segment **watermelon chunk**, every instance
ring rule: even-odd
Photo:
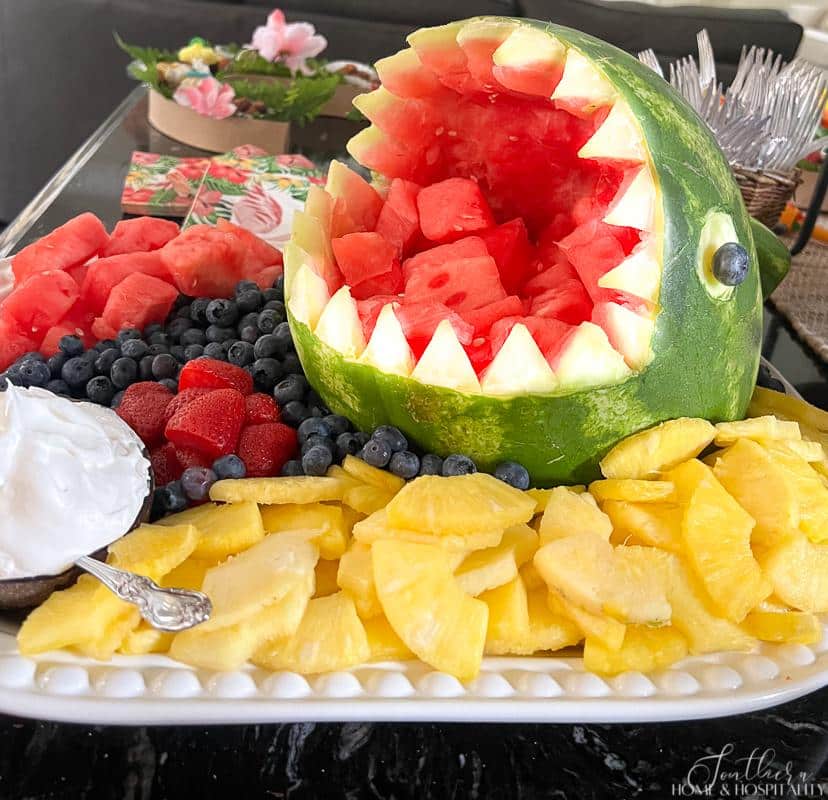
[[[0,305],[0,312],[16,320],[22,333],[39,341],[48,329],[59,322],[74,304],[79,295],[78,286],[70,276],[61,270],[35,273],[11,292]]]
[[[18,322],[10,316],[5,316],[0,309],[0,371],[4,370],[26,353],[37,350],[38,342],[26,334],[21,330]]]
[[[495,261],[489,255],[475,258],[460,259],[433,266],[424,265],[412,271],[405,284],[406,296],[411,302],[423,302],[431,300],[442,303],[458,312],[469,311],[502,299],[506,296]]]
[[[410,252],[420,237],[419,214],[416,201],[421,187],[414,182],[395,178],[391,183],[387,197],[378,218],[376,232],[395,247],[398,257],[402,257]]]
[[[402,269],[398,261],[394,260],[391,270],[383,275],[362,282],[350,288],[352,297],[357,300],[363,300],[376,295],[398,295],[403,291],[404,283]]]
[[[399,303],[400,299],[399,295],[375,295],[365,299],[357,301],[357,309],[363,329],[365,341],[369,341],[374,330],[379,315],[383,307],[389,303]]]
[[[573,325],[590,319],[592,312],[593,304],[583,284],[577,279],[567,279],[561,285],[533,298],[530,307],[531,314],[540,317],[551,317]]]
[[[605,290],[597,285],[600,278],[623,260],[626,254],[624,247],[612,230],[613,226],[594,220],[577,227],[573,232],[559,242],[559,246],[577,272],[580,279],[593,301],[597,302],[605,296]]]
[[[384,201],[374,188],[358,174],[339,162],[333,161],[330,166],[325,190],[335,199],[332,214],[331,236],[335,238],[353,232],[374,230]]]
[[[426,238],[433,241],[443,241],[459,238],[469,233],[492,227],[495,221],[491,210],[477,182],[466,178],[450,178],[421,189],[417,197],[417,205],[421,230]]]
[[[444,319],[449,320],[460,343],[467,346],[472,343],[474,332],[473,327],[454,311],[441,303],[433,301],[413,302],[405,298],[402,304],[395,310],[404,334],[416,357],[420,357],[431,339],[439,323]]]
[[[489,253],[496,262],[504,288],[510,293],[518,290],[530,272],[532,259],[532,250],[526,226],[520,217],[498,226],[480,231],[477,235],[483,240]]]
[[[471,344],[463,347],[477,375],[480,376],[484,370],[488,367],[492,360],[493,356],[491,341],[487,338],[483,337],[478,337],[473,340]]]
[[[248,230],[223,219],[219,219],[216,226],[218,230],[238,239],[242,253],[241,272],[242,278],[254,281],[263,289],[270,288],[277,277],[282,274],[283,264],[283,258],[281,252]]]
[[[186,229],[177,237],[169,242],[160,250],[162,262],[172,275],[176,285],[181,292],[190,296],[227,297],[231,296],[237,283],[241,278],[241,269],[244,258],[241,240],[236,236],[208,225],[195,225]]]
[[[435,246],[420,252],[403,262],[403,277],[407,280],[414,271],[422,267],[434,267],[450,261],[467,258],[471,258],[489,255],[485,242],[477,236],[469,236],[447,244]]]
[[[531,298],[556,288],[569,280],[579,280],[577,271],[564,259],[543,270],[528,281],[522,288],[522,295]]]
[[[127,276],[133,273],[143,273],[172,284],[172,276],[163,262],[159,251],[125,253],[100,259],[89,265],[81,289],[81,298],[84,304],[97,315],[101,313],[112,290]]]
[[[473,310],[463,312],[462,317],[474,327],[474,335],[478,337],[485,336],[496,321],[505,317],[523,315],[523,304],[520,297],[511,295],[502,299]]]
[[[333,239],[331,243],[337,264],[343,275],[347,284],[353,286],[384,275],[391,272],[397,259],[397,249],[376,232],[356,232]]]
[[[149,324],[163,322],[169,313],[178,295],[178,291],[168,283],[150,275],[134,272],[123,279],[111,292],[105,306],[102,316],[103,321],[112,330],[116,332],[124,328],[130,327],[142,330]]]
[[[494,323],[490,332],[490,339],[493,353],[497,353],[502,346],[515,324],[520,323],[526,326],[545,358],[549,361],[557,354],[569,335],[576,328],[557,319],[525,316],[504,318]]]
[[[180,230],[178,224],[173,221],[147,216],[143,216],[132,219],[121,220],[115,226],[107,244],[100,253],[101,257],[109,257],[121,254],[153,251],[159,249],[178,235]]]
[[[107,244],[109,237],[100,219],[89,211],[75,217],[45,236],[22,249],[12,258],[12,267],[17,283],[21,283],[37,272],[56,270],[62,270],[85,263],[88,259],[100,253]]]

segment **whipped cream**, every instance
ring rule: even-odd
[[[139,438],[112,410],[89,403],[74,402],[38,388],[25,389],[12,386],[0,393],[0,578],[15,578],[57,574],[68,568],[76,558],[93,553],[125,534],[135,521],[149,491],[150,466]]]

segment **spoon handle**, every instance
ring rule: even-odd
[[[156,629],[175,632],[191,628],[207,620],[212,612],[212,606],[209,598],[203,593],[190,590],[160,587],[150,578],[123,570],[84,555],[76,560],[76,565],[96,578],[121,599],[137,606],[143,618]]]

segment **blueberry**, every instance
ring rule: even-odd
[[[272,334],[266,334],[258,337],[254,345],[255,358],[269,358],[280,355],[281,347],[277,337]]]
[[[355,455],[363,446],[356,434],[350,432],[346,432],[337,436],[335,453],[337,462],[341,462],[347,455]]]
[[[275,311],[281,320],[286,320],[287,317],[284,304],[281,300],[271,300],[266,302],[263,310],[271,310]]]
[[[312,434],[306,438],[301,447],[301,453],[303,454],[312,447],[320,446],[324,447],[330,451],[333,458],[335,451],[335,446],[332,440],[329,438],[319,434]]]
[[[205,297],[197,297],[190,305],[190,319],[200,325],[207,325],[207,308],[210,304],[210,300]]]
[[[283,355],[293,350],[293,342],[290,330],[289,323],[285,322],[280,322],[272,331],[277,340],[278,352]]]
[[[442,473],[444,477],[456,476],[477,473],[477,468],[473,460],[467,456],[459,454],[451,454],[443,461]]]
[[[29,359],[19,365],[18,372],[22,386],[45,388],[50,381],[52,376],[49,366],[43,361],[33,359]]]
[[[220,298],[209,301],[205,314],[208,323],[224,327],[233,325],[237,322],[239,315],[239,311],[236,303],[232,300]]]
[[[129,358],[121,357],[114,361],[110,373],[110,378],[114,386],[119,389],[124,389],[136,381],[138,373],[138,366],[134,360]]]
[[[60,395],[67,395],[70,393],[70,389],[64,380],[57,379],[49,381],[45,388],[54,393]]]
[[[258,321],[258,311],[253,311],[245,314],[241,317],[236,326],[238,331],[241,332],[244,328],[253,327],[258,331],[257,323]]]
[[[92,364],[87,361],[82,357],[73,357],[66,361],[61,370],[61,377],[72,389],[84,386],[94,375],[94,368]]]
[[[302,457],[301,465],[305,474],[313,476],[323,476],[332,463],[332,455],[330,449],[322,446],[314,446],[307,450]]]
[[[171,342],[171,338],[164,330],[150,334],[146,339],[151,347],[158,346],[170,347]]]
[[[156,356],[164,354],[169,354],[169,346],[162,344],[153,344],[149,346],[148,353],[149,355]]]
[[[109,378],[103,375],[99,375],[91,379],[86,385],[86,394],[90,401],[101,405],[108,406],[110,405],[115,394],[115,389]]]
[[[120,405],[124,395],[124,390],[116,392],[117,393],[113,397],[111,403],[111,408],[116,409]]]
[[[251,326],[247,326],[240,332],[239,337],[243,341],[254,345],[260,336],[258,328]]]
[[[286,477],[291,477],[300,476],[305,475],[301,461],[296,460],[288,460],[283,466],[279,475]]]
[[[148,341],[149,337],[157,333],[162,332],[163,328],[160,323],[152,323],[144,328],[144,338]]]
[[[416,454],[407,450],[394,453],[391,458],[389,464],[389,471],[395,475],[407,480],[414,478],[418,475],[420,467],[420,459]]]
[[[263,333],[272,333],[275,329],[285,318],[280,316],[274,309],[266,309],[259,314],[257,323],[259,330]]]
[[[375,429],[372,434],[372,439],[382,439],[387,443],[392,452],[400,452],[408,449],[408,442],[405,436],[394,426],[381,426]]]
[[[234,454],[219,457],[212,465],[212,469],[218,479],[240,479],[246,477],[246,468],[244,463],[240,457]]]
[[[204,356],[218,360],[225,361],[228,359],[221,343],[215,342],[210,342],[204,347],[203,354]]]
[[[166,515],[166,510],[164,502],[164,495],[160,487],[154,490],[152,497],[149,519],[150,522],[155,522],[162,518]]]
[[[309,413],[307,408],[304,404],[297,400],[293,400],[284,404],[281,410],[282,421],[286,424],[297,428],[301,422],[308,417]]]
[[[316,418],[308,418],[299,425],[297,432],[299,443],[302,444],[310,435],[315,434],[325,437],[330,437],[331,431],[327,424],[322,419]]]
[[[280,363],[276,360],[272,358],[259,358],[252,363],[251,373],[257,386],[267,391],[273,390],[276,383],[282,376],[282,371]]]
[[[98,351],[91,349],[86,351],[79,357],[91,364],[94,365],[95,362],[98,356]]]
[[[276,299],[284,300],[284,276],[280,275],[274,282],[273,286],[273,290],[277,293]]]
[[[152,366],[154,357],[150,355],[145,355],[138,363],[138,375],[140,381],[152,381],[154,376],[153,377]]]
[[[175,318],[182,318],[189,319],[190,315],[190,304],[184,304],[178,308],[175,312]]]
[[[522,490],[528,489],[530,484],[530,477],[528,472],[524,466],[515,462],[508,461],[500,463],[495,469],[493,476],[515,488]]]
[[[222,342],[221,343],[223,348],[226,356],[228,354],[230,349],[235,342],[238,341],[235,337],[232,337]]]
[[[354,433],[360,445],[360,449],[365,446],[365,444],[371,439],[370,435],[362,431],[358,431]]]
[[[211,324],[206,331],[206,338],[207,342],[213,342],[224,343],[235,339],[236,333],[235,329],[228,327],[223,327],[213,324]]]
[[[141,332],[134,328],[125,328],[118,332],[116,339],[119,345],[121,345],[126,341],[134,339],[141,339]]]
[[[173,308],[177,309],[185,305],[189,305],[193,299],[188,296],[183,294],[179,294],[174,301]]]
[[[377,439],[373,438],[365,444],[359,456],[368,464],[375,467],[382,468],[388,465],[392,455],[391,449],[388,443],[383,439]]]
[[[301,401],[306,393],[308,386],[307,380],[302,375],[294,374],[289,374],[277,383],[273,390],[273,397],[280,406],[284,406],[293,401]]]
[[[158,381],[159,384],[165,387],[175,395],[178,391],[178,381],[173,379],[166,378]]]
[[[712,269],[714,277],[721,283],[728,286],[735,286],[741,284],[747,276],[749,268],[749,256],[747,250],[741,245],[735,242],[728,242],[719,247],[714,254],[713,258]]]
[[[757,385],[766,388],[785,393],[785,387],[783,383],[771,373],[767,366],[763,363],[760,363],[757,379]]]
[[[188,504],[186,495],[180,481],[173,481],[156,491],[160,492],[160,503],[166,513],[174,513],[185,510]]]
[[[428,453],[421,458],[421,462],[419,474],[422,475],[442,475],[443,461],[440,457],[434,454]]]
[[[297,374],[301,375],[303,372],[300,360],[295,352],[289,350],[280,361],[282,361],[283,371],[287,374]]]
[[[326,425],[327,425],[331,433],[330,435],[335,438],[351,429],[351,425],[348,419],[340,415],[330,414],[323,418]]]
[[[211,469],[204,467],[191,467],[184,470],[180,480],[181,486],[184,492],[189,499],[195,501],[199,501],[204,500],[208,497],[210,489],[217,479],[216,473]]]
[[[263,300],[260,290],[257,288],[248,290],[236,295],[236,303],[238,311],[243,314],[251,312],[260,309],[264,301]]]
[[[305,397],[305,403],[311,408],[315,407],[321,411],[321,410],[325,409],[325,405],[321,398],[315,390],[311,389]],[[325,410],[323,416],[327,416],[330,412]]]
[[[65,354],[61,353],[57,353],[50,357],[46,363],[50,370],[51,377],[59,378],[63,364],[68,360]]]
[[[184,363],[184,358],[185,348],[181,345],[172,345],[170,348],[170,354],[180,363]]]
[[[152,375],[154,379],[159,380],[166,378],[174,378],[178,371],[179,365],[175,358],[169,354],[161,354],[154,357],[152,363]]]
[[[185,331],[189,330],[193,323],[188,319],[180,318],[176,318],[171,320],[167,326],[167,334],[170,339],[174,341],[178,341]]]
[[[229,349],[227,354],[229,362],[238,366],[245,366],[252,363],[254,359],[254,348],[251,343],[243,341],[235,341]]]
[[[204,355],[205,347],[199,344],[194,344],[186,347],[184,351],[184,361],[188,362]]]
[[[241,295],[248,291],[259,291],[259,287],[258,284],[250,280],[241,280],[236,284],[234,292],[237,298]]]
[[[132,339],[123,343],[121,347],[121,352],[124,357],[132,358],[138,361],[148,355],[149,351],[149,347],[147,343],[139,339]]]
[[[119,343],[113,339],[105,339],[98,342],[94,345],[94,349],[101,353],[109,349],[119,349]]]
[[[60,351],[69,357],[74,357],[82,355],[85,349],[83,342],[78,336],[72,335],[66,335],[61,337],[58,344]]]
[[[179,343],[185,347],[192,344],[197,344],[204,345],[207,340],[205,332],[197,327],[190,327],[181,334],[179,338]]]

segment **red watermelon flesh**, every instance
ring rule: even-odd
[[[362,300],[357,300],[357,311],[361,321],[366,342],[370,339],[382,308],[389,303],[395,303],[399,304],[401,298],[395,294],[393,295],[375,295],[369,298]]]
[[[462,316],[464,320],[473,326],[475,337],[485,336],[496,321],[504,317],[519,316],[523,314],[523,304],[520,298],[513,294],[502,299],[473,310],[463,312]]]
[[[493,358],[493,354],[491,342],[488,338],[482,337],[477,337],[468,345],[463,347],[474,369],[478,376],[488,367]]]
[[[178,291],[168,283],[157,278],[138,272],[134,272],[126,277],[112,289],[102,314],[102,319],[112,330],[117,331],[123,328],[131,327],[142,330],[149,324],[163,322],[169,313],[178,295]]]
[[[94,314],[86,308],[80,298],[75,303],[63,317],[60,322],[50,328],[45,335],[39,349],[45,356],[50,356],[57,352],[60,338],[65,335],[72,335],[80,337],[87,348],[92,347],[98,339],[91,332],[94,319]]]
[[[420,357],[428,344],[439,323],[445,319],[449,320],[460,343],[464,345],[471,344],[474,334],[473,327],[454,311],[441,303],[433,301],[415,302],[405,299],[401,305],[395,310],[404,334],[416,357]]]
[[[495,261],[489,255],[475,258],[460,259],[433,266],[422,266],[410,273],[405,285],[406,298],[414,302],[437,301],[458,312],[469,311],[502,299],[506,296]]]
[[[492,351],[495,356],[502,346],[515,324],[519,323],[526,326],[544,356],[548,360],[556,355],[569,333],[575,330],[574,326],[552,318],[545,318],[529,316],[505,318],[497,321],[492,327],[490,334]]]
[[[26,353],[37,350],[38,342],[23,333],[16,320],[9,316],[4,316],[0,310],[0,371],[4,370]]]
[[[397,258],[397,249],[377,232],[355,232],[332,240],[331,244],[337,264],[343,275],[347,284],[353,286],[390,273]]]
[[[572,279],[579,280],[577,271],[564,259],[539,272],[522,287],[521,295],[531,298],[544,293],[559,286],[567,281]]]
[[[420,237],[419,216],[416,199],[421,187],[413,182],[395,178],[391,183],[389,191],[377,222],[376,232],[394,246],[398,257],[407,255]]]
[[[477,234],[484,242],[489,253],[495,259],[503,285],[507,292],[514,292],[518,290],[530,272],[532,257],[532,249],[523,219],[517,218],[504,224],[478,232]]]
[[[589,320],[592,312],[593,304],[583,284],[578,279],[568,279],[559,286],[533,298],[530,308],[531,315],[542,317],[551,317],[573,325]]]
[[[92,263],[94,263],[98,259],[94,259],[84,264],[69,268],[64,271],[74,280],[78,287],[82,287],[87,273]]]
[[[427,239],[437,242],[460,238],[470,233],[488,228],[494,225],[494,216],[478,184],[473,180],[462,178],[451,178],[423,188],[417,196],[417,205],[421,230]]]
[[[179,234],[179,225],[173,221],[147,216],[135,218],[119,221],[115,226],[108,242],[101,252],[101,257],[108,257],[126,253],[147,252],[159,249]]]
[[[235,234],[222,231],[209,225],[195,225],[186,229],[177,237],[166,244],[160,251],[162,262],[172,275],[176,285],[181,292],[190,296],[217,297],[228,297],[232,295],[236,284],[241,280],[241,269],[245,257],[241,241]]]
[[[600,278],[620,263],[626,256],[625,247],[610,228],[616,227],[594,220],[579,226],[570,234],[559,242],[559,246],[577,272],[580,279],[593,301],[597,302],[604,297],[606,291],[597,285]]]
[[[47,330],[59,322],[74,304],[79,294],[78,286],[70,276],[61,270],[35,273],[12,291],[0,305],[0,312],[16,321],[22,333],[38,341],[43,338]]]
[[[469,236],[448,244],[435,246],[420,252],[403,262],[403,275],[407,281],[413,272],[422,267],[435,267],[451,261],[489,255],[485,242],[477,236]]]
[[[271,268],[278,268],[277,277],[281,272],[283,261],[281,252],[248,230],[223,219],[219,219],[216,226],[218,230],[238,239],[242,250],[241,274],[243,278],[256,281],[263,288],[269,288],[272,284],[273,280],[263,286],[256,276],[262,273],[272,274]]]
[[[390,271],[386,273],[362,282],[351,287],[352,297],[357,300],[364,300],[377,295],[397,295],[403,291],[404,285],[402,268],[395,258]]]
[[[81,298],[85,305],[97,314],[101,313],[113,288],[119,284],[124,278],[133,273],[143,273],[172,284],[172,276],[164,264],[159,251],[126,253],[96,260],[89,266],[81,288]]]

